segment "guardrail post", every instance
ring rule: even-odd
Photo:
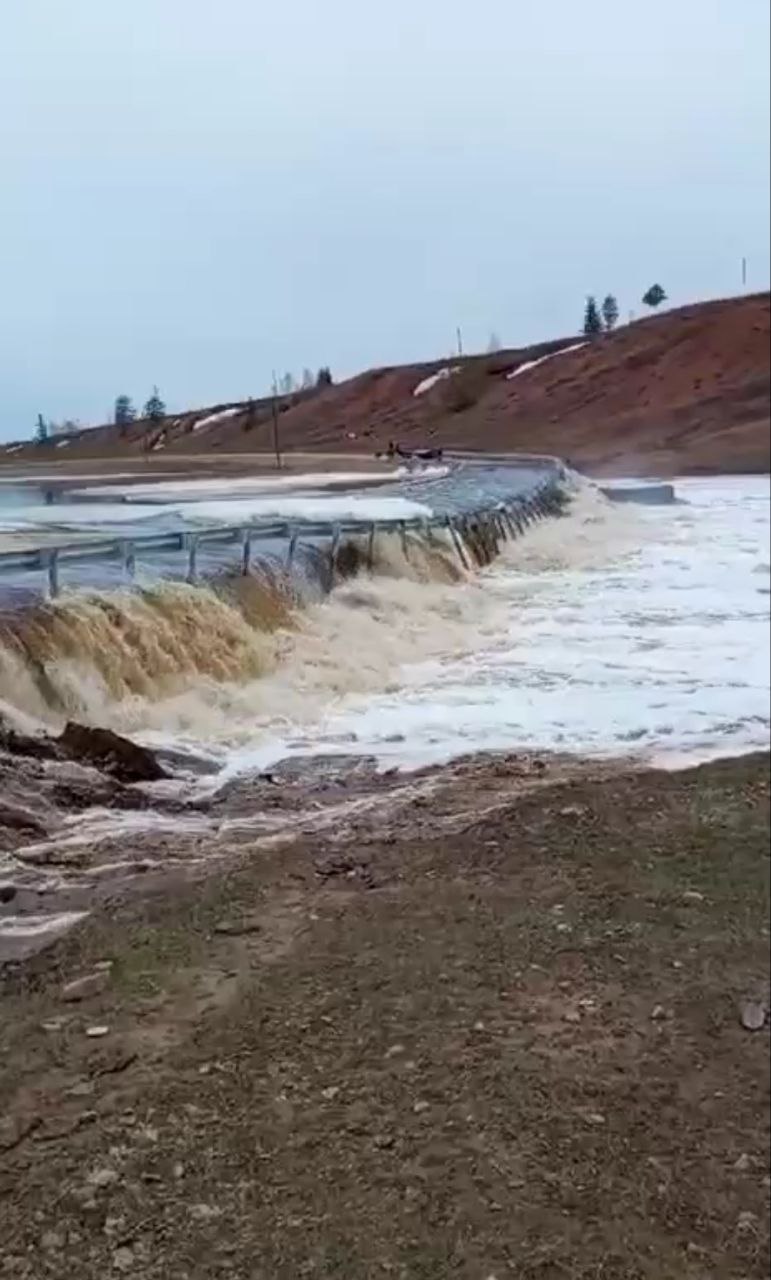
[[[47,558],[48,584],[49,594],[51,598],[56,598],[59,593],[59,561],[58,550],[55,548],[47,552]]]
[[[462,538],[459,534],[455,521],[451,515],[446,518],[447,527],[449,530],[457,553],[463,567],[468,571],[470,567],[468,561],[465,551]]]
[[[474,550],[477,561],[480,567],[484,567],[490,560],[489,550],[486,539],[483,519],[478,512],[474,512],[472,518],[468,520],[467,525],[473,536],[472,546]]]
[[[409,547],[406,526],[404,521],[399,521],[399,527],[401,544],[402,550],[405,560],[409,560]]]
[[[473,544],[469,537],[469,524],[466,516],[453,517],[452,523],[464,552],[466,566],[471,571],[476,561],[476,557]]]
[[[490,531],[492,542],[492,554],[491,558],[496,557],[500,554],[501,532],[498,523],[497,512],[491,511],[488,516],[488,526]]]
[[[124,574],[130,579],[134,579],[136,570],[135,549],[133,542],[129,541],[124,541],[121,545],[121,550]]]
[[[484,558],[481,542],[481,531],[477,512],[474,512],[463,518],[462,527],[465,542],[470,548],[477,565],[483,566]]]
[[[241,572],[243,576],[248,576],[250,572],[251,558],[251,537],[248,529],[242,530],[242,545]]]
[[[439,541],[448,549],[454,550],[464,570],[490,563],[506,540],[523,534],[529,525],[553,515],[562,515],[571,497],[554,479],[538,485],[529,495],[520,493],[482,509],[463,514],[422,517],[383,522],[351,520],[337,522],[311,521],[295,524],[285,521],[258,527],[234,526],[133,536],[125,539],[112,538],[82,547],[66,543],[39,547],[25,554],[0,553],[0,567],[31,567],[47,574],[47,591],[52,599],[60,593],[60,564],[105,558],[119,559],[126,579],[136,578],[136,555],[177,549],[188,554],[187,581],[198,581],[197,547],[225,540],[229,543],[241,541],[243,575],[250,574],[253,539],[288,539],[287,557],[290,567],[295,561],[303,538],[318,539],[313,546],[327,566],[330,591],[338,577],[338,562],[343,535],[356,539],[355,546],[364,550],[368,572],[373,572],[376,558],[375,540],[383,525],[390,535],[398,530],[405,559],[416,553],[409,534],[417,532],[419,540]],[[330,539],[326,553],[322,544]]]
[[[333,589],[335,581],[336,558],[341,536],[340,524],[335,524],[329,554],[329,591]]]
[[[197,535],[190,535],[187,542],[188,556],[188,566],[187,581],[192,584],[197,581],[197,552],[198,542]]]

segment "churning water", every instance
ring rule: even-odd
[[[613,506],[588,484],[580,488],[566,516],[533,527],[492,566],[471,577],[460,574],[450,545],[413,550],[406,559],[397,540],[383,543],[373,573],[347,578],[327,597],[310,593],[299,608],[266,583],[242,582],[225,590],[156,583],[143,591],[73,594],[6,632],[0,650],[0,709],[29,723],[58,724],[68,715],[117,728],[149,742],[186,747],[216,759],[225,777],[287,756],[331,751],[373,753],[388,763],[421,763],[487,748],[556,750],[602,755],[638,753],[672,763],[766,746],[769,738],[769,483],[764,477],[677,481],[679,504],[657,507]],[[416,482],[356,495],[357,511],[394,501],[440,511],[457,501],[459,479],[441,475],[422,487]],[[228,502],[199,494],[186,507],[185,520],[226,518]],[[500,473],[468,472],[469,501],[478,501],[480,487],[505,483]],[[326,500],[313,497],[313,517]]]
[[[308,631],[295,638],[280,675],[272,678],[260,705],[265,717],[258,737],[240,735],[237,704],[225,755],[229,771],[266,764],[285,754],[334,750],[372,752],[392,763],[438,761],[473,750],[532,748],[604,755],[638,754],[672,764],[763,747],[769,742],[769,486],[766,478],[678,481],[679,504],[659,507],[612,507],[590,490],[579,493],[567,518],[537,525],[473,582],[455,588],[419,587],[403,582],[376,582],[345,588],[310,621]]]

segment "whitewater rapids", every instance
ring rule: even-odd
[[[604,756],[637,754],[669,762],[748,750],[768,743],[768,481],[738,479],[677,482],[682,504],[659,508],[613,507],[588,485],[576,495],[567,517],[538,524],[506,548],[495,564],[472,577],[460,572],[450,546],[404,559],[395,539],[372,574],[345,579],[327,599],[292,600],[269,584],[248,578],[221,590],[166,585],[141,592],[70,596],[50,608],[38,628],[4,638],[0,647],[0,695],[3,713],[29,726],[56,726],[69,716],[128,732],[151,745],[182,747],[210,757],[227,777],[288,755],[335,751],[371,753],[390,763],[424,763],[484,748],[557,749]]]

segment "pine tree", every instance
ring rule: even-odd
[[[333,379],[330,368],[326,366],[319,368],[316,380],[316,384],[317,388],[323,388],[333,385]]]
[[[49,431],[48,425],[45,421],[42,414],[38,414],[35,432],[35,443],[39,445],[43,445],[47,443]]]
[[[659,307],[663,302],[667,300],[667,294],[660,284],[656,283],[649,288],[643,296],[642,301],[644,305],[653,308]]]
[[[583,331],[588,338],[593,339],[601,334],[603,326],[602,319],[594,296],[588,296],[585,309]]]
[[[601,309],[603,322],[606,332],[611,332],[615,327],[618,321],[619,315],[619,309],[617,300],[614,295],[608,294],[603,301]]]
[[[121,430],[121,434],[136,419],[136,412],[132,400],[128,395],[123,394],[116,397],[114,408],[114,422]]]
[[[158,387],[154,386],[151,394],[144,407],[143,416],[152,422],[160,422],[166,417],[166,404],[161,400]]]

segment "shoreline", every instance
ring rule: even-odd
[[[360,761],[344,783],[320,766],[310,789],[294,765],[284,777],[239,779],[218,802],[235,856],[205,875],[182,876],[110,902],[47,952],[3,969],[0,1222],[13,1276],[128,1273],[140,1277],[233,1275],[288,1280],[296,1277],[529,1275],[539,1254],[568,1275],[767,1275],[768,1147],[766,1130],[768,1027],[768,756],[757,753],[676,772],[526,755],[487,757],[375,783]],[[757,1033],[741,1025],[748,1002],[763,1011]],[[273,831],[252,824],[273,814]]]
[[[0,965],[25,961],[52,946],[75,924],[85,924],[91,915],[151,894],[175,893],[175,887],[224,875],[243,860],[245,848],[251,857],[292,843],[300,832],[322,838],[339,826],[335,839],[352,839],[374,821],[401,829],[404,816],[430,806],[452,824],[475,811],[467,796],[469,786],[489,804],[575,779],[598,779],[646,769],[645,763],[630,758],[592,759],[570,754],[494,751],[461,756],[439,764],[387,767],[373,757],[340,754],[288,757],[263,770],[239,774],[208,789],[185,766],[184,755],[162,783],[127,783],[116,776],[111,765],[0,753],[0,775],[6,803],[0,804],[0,829],[4,826],[6,853],[15,868],[0,876]],[[51,919],[50,929],[36,931],[46,915]],[[64,930],[55,926],[59,917],[69,922]]]

